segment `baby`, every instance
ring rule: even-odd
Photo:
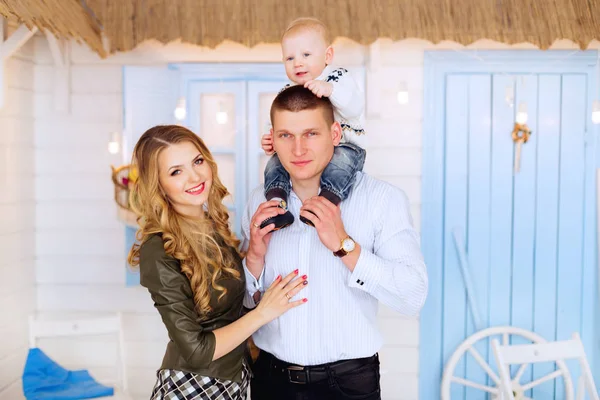
[[[341,142],[335,149],[332,159],[321,175],[321,190],[319,195],[337,205],[347,197],[354,183],[356,172],[363,169],[366,152],[359,144],[359,136],[364,133],[359,120],[364,108],[363,96],[354,80],[345,68],[331,68],[334,52],[327,27],[319,20],[312,18],[301,18],[292,22],[282,36],[281,44],[286,73],[291,82],[286,88],[292,85],[302,85],[310,90],[318,97],[328,97],[334,108],[334,119],[341,124],[343,133]],[[267,155],[273,155],[265,168],[265,196],[267,200],[278,200],[285,213],[265,220],[261,225],[261,229],[270,224],[274,224],[274,230],[281,229],[293,223],[294,217],[287,209],[287,200],[291,189],[290,178],[273,149],[272,128],[270,133],[262,136],[261,145]],[[312,226],[312,222],[301,216],[300,221]]]

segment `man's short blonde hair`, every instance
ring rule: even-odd
[[[282,36],[282,41],[287,35],[298,33],[304,31],[310,31],[317,32],[323,39],[326,45],[327,46],[331,45],[331,39],[328,28],[324,23],[319,20],[315,18],[309,17],[303,17],[295,20],[290,23],[286,29]]]

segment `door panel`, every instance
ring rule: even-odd
[[[468,165],[467,191],[467,202],[468,206],[466,227],[467,239],[465,243],[469,251],[469,260],[474,266],[485,265],[489,262],[490,252],[489,234],[490,230],[490,205],[491,187],[490,183],[491,157],[491,75],[475,75],[469,77],[469,85],[468,89],[469,103],[467,161]],[[468,358],[466,362],[466,378],[477,382],[486,382],[486,374],[474,359]],[[488,318],[488,285],[481,285],[477,288],[479,314],[484,323]],[[489,278],[489,270],[485,268],[471,268],[472,280],[479,282],[487,282]],[[466,314],[467,320],[466,335],[471,335],[477,330],[470,312],[467,308]],[[484,393],[467,387],[466,391],[468,398],[479,399],[486,399]],[[485,360],[489,357],[488,343],[484,342],[475,348]],[[469,99],[480,99],[480,101],[473,102]]]
[[[537,179],[536,190],[535,235],[536,243],[534,254],[536,265],[533,287],[535,309],[533,320],[533,325],[536,332],[544,337],[551,337],[555,336],[556,312],[556,291],[549,291],[545,289],[557,285],[557,251],[547,251],[547,249],[556,247],[558,239],[558,212],[559,198],[555,195],[559,189],[559,171],[560,165],[556,162],[560,153],[560,120],[561,98],[555,95],[561,91],[561,76],[557,74],[539,76],[539,93],[537,144],[536,173]],[[554,391],[554,382],[546,382],[533,389],[532,397],[537,398],[552,395]],[[538,379],[548,374],[554,369],[552,365],[541,364],[533,366],[533,379]]]
[[[469,263],[468,267],[475,289],[477,307],[484,327],[510,325],[539,333],[548,340],[568,339],[574,331],[581,332],[585,320],[593,319],[593,296],[582,297],[586,274],[591,276],[586,247],[594,231],[586,229],[586,210],[592,210],[586,182],[592,182],[591,151],[586,151],[587,91],[588,83],[586,74],[457,74],[446,76],[445,104],[444,197],[444,218],[442,304],[441,358],[445,364],[460,343],[476,331],[467,298],[453,235],[457,229],[463,236]],[[519,172],[514,171],[516,147],[511,134],[520,102],[527,104],[528,124],[533,133],[529,141],[522,145]],[[457,367],[457,375],[481,384],[493,384],[473,357],[465,357]],[[535,398],[560,398],[564,392],[562,380],[540,385],[525,395]],[[452,387],[452,399],[486,399],[488,394],[455,383]],[[553,366],[541,364],[525,369],[522,381],[528,382],[547,374]],[[476,349],[494,370],[494,358],[485,342]],[[505,99],[506,87],[515,89],[514,104]],[[567,363],[576,378],[579,373],[578,363]]]
[[[454,244],[451,239],[453,235],[453,230],[457,228],[464,230],[467,219],[467,198],[468,190],[466,177],[468,173],[467,154],[468,116],[469,99],[468,92],[469,77],[465,75],[448,76],[447,87],[446,139],[447,138],[445,179],[447,183],[445,194],[446,208],[453,211],[445,213],[444,221],[446,241],[444,251],[444,264],[446,272],[443,283],[443,310],[452,310],[452,315],[444,319],[442,328],[444,333],[443,350],[443,359],[448,359],[464,338],[466,322],[466,297],[459,262]],[[452,398],[464,398],[465,387],[454,385],[452,389]],[[465,364],[462,359],[457,368],[464,372]]]
[[[236,107],[236,99],[234,93],[202,93],[200,103],[200,111],[204,118],[200,117],[200,131],[207,145],[212,148],[221,148],[234,149],[236,144],[236,129],[235,125]]]
[[[558,160],[560,166],[558,198],[559,199],[558,242],[557,254],[558,262],[557,280],[556,339],[568,339],[574,331],[581,332],[582,310],[581,298],[582,288],[584,232],[584,213],[585,151],[584,136],[586,119],[586,81],[585,76],[565,74],[562,78],[561,97],[562,102],[561,119],[560,153]],[[566,362],[574,377],[579,375],[578,362]],[[556,394],[564,393],[562,382],[556,382]]]

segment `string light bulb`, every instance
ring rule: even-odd
[[[118,154],[120,150],[120,134],[117,132],[111,132],[110,135],[108,145],[108,150],[110,154]]]
[[[600,124],[600,102],[599,100],[595,100],[593,103],[592,114],[592,122],[595,124]]]
[[[399,89],[397,95],[397,100],[399,104],[403,105],[407,104],[409,100],[409,96],[407,84],[405,81],[402,81],[399,86]]]
[[[510,108],[514,107],[514,86],[512,85],[507,85],[505,89],[505,100],[508,105]]]
[[[228,120],[228,116],[226,111],[225,110],[223,102],[219,102],[219,109],[217,113],[216,114],[216,120],[218,124],[222,125],[226,124]]]
[[[516,121],[517,123],[522,125],[526,123],[528,119],[527,107],[526,103],[520,103],[518,109],[518,111],[516,115]]]
[[[186,101],[185,97],[180,97],[177,102],[176,108],[175,108],[174,112],[174,116],[177,121],[183,121],[186,117],[187,113],[186,108]]]

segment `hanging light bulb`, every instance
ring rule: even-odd
[[[117,132],[111,132],[110,135],[108,145],[108,150],[110,154],[118,154],[120,150],[120,134]]]
[[[399,104],[403,105],[407,104],[409,100],[409,96],[407,84],[405,81],[402,81],[399,86],[399,90],[397,94],[397,99]]]
[[[514,107],[514,89],[513,85],[507,85],[505,89],[505,100],[506,102],[511,108]]]
[[[527,107],[526,103],[520,103],[518,109],[518,111],[516,117],[516,122],[522,125],[526,123],[528,119],[527,108]]]
[[[223,102],[219,102],[219,109],[217,113],[216,114],[216,119],[217,123],[222,125],[227,123],[228,117],[227,113],[225,110]]]
[[[595,124],[600,124],[600,101],[596,100],[593,102],[592,117],[592,122]]]
[[[178,121],[183,121],[186,117],[187,112],[186,111],[186,101],[185,97],[180,97],[178,100],[174,113],[175,119]]]

